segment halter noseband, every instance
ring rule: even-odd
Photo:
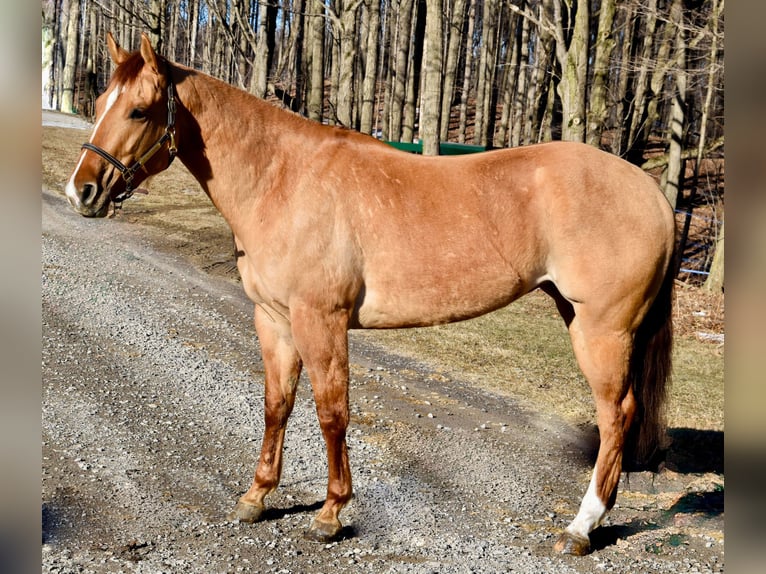
[[[177,149],[175,141],[175,122],[176,106],[173,82],[168,78],[167,96],[168,104],[167,125],[163,134],[151,148],[147,151],[129,167],[125,165],[115,157],[101,148],[89,142],[82,144],[81,149],[89,150],[97,154],[110,163],[120,172],[126,184],[126,189],[112,199],[116,207],[120,206],[123,201],[131,197],[134,192],[132,181],[137,171],[143,167],[162,147],[166,142],[170,142],[168,149],[169,155],[168,168],[173,161],[177,153]]]

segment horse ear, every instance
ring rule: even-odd
[[[146,34],[142,32],[140,51],[146,65],[150,67],[155,73],[159,73],[159,68],[157,56],[151,45],[151,42]]]
[[[107,44],[108,50],[113,61],[116,65],[120,65],[122,63],[127,59],[129,55],[127,51],[118,45],[111,32],[107,32]]]

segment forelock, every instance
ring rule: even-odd
[[[125,61],[117,67],[112,76],[112,80],[118,84],[125,85],[131,82],[137,78],[144,64],[144,61],[139,51],[131,53]]]

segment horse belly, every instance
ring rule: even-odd
[[[503,272],[490,275],[486,274],[465,273],[457,276],[448,274],[430,277],[419,276],[415,279],[403,280],[396,275],[366,282],[355,313],[355,326],[363,328],[395,328],[428,326],[459,321],[479,316],[503,307],[530,290],[530,286],[513,273]]]

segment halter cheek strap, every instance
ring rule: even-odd
[[[126,189],[111,200],[118,206],[126,199],[132,196],[134,192],[132,181],[136,173],[164,146],[166,142],[170,142],[168,148],[169,158],[168,167],[171,165],[177,153],[177,149],[175,141],[175,126],[176,104],[173,84],[168,77],[167,99],[168,103],[167,125],[163,134],[152,147],[143,154],[129,167],[124,164],[110,153],[89,142],[82,144],[81,148],[95,153],[114,166],[121,174],[126,184]]]

